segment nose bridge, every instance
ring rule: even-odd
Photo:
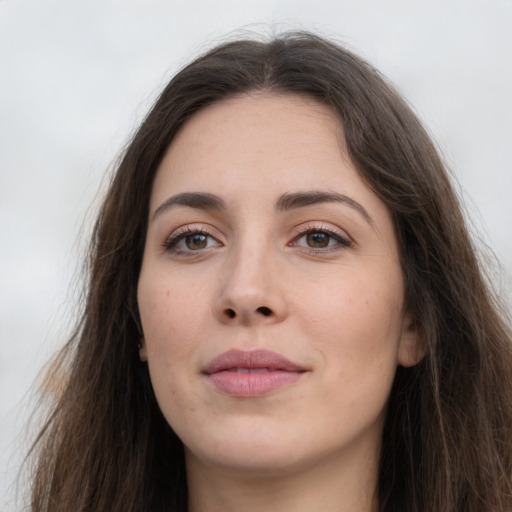
[[[239,248],[233,251],[231,265],[228,269],[229,282],[228,283],[228,289],[231,294],[244,300],[248,300],[252,296],[256,301],[258,296],[262,299],[266,294],[272,279],[272,270],[270,249],[262,246],[264,244],[245,244],[241,243]]]
[[[249,324],[263,322],[273,322],[282,320],[286,312],[286,305],[284,300],[275,251],[269,238],[262,230],[257,230],[246,228],[230,248],[228,257],[226,259],[220,284],[216,309],[216,315],[224,322]]]

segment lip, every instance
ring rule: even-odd
[[[274,351],[260,350],[247,351],[234,349],[223,353],[211,360],[203,369],[203,373],[217,390],[232,396],[247,397],[264,395],[295,382],[308,370]]]

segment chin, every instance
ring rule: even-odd
[[[259,446],[248,450],[246,446],[242,447],[234,443],[230,448],[229,453],[215,451],[196,454],[190,452],[186,448],[186,455],[187,463],[195,459],[225,472],[232,472],[236,475],[241,477],[245,476],[266,478],[271,477],[284,476],[299,470],[302,465],[303,459],[295,450],[278,449],[274,446],[263,447]]]
[[[281,429],[272,428],[268,425],[245,425],[244,429],[232,428],[224,431],[230,434],[224,434],[220,431],[204,433],[203,439],[207,439],[209,443],[187,443],[187,439],[184,440],[187,459],[196,459],[209,465],[255,475],[261,473],[267,476],[271,473],[281,473],[291,471],[298,465],[305,454],[301,454],[298,449],[304,443],[299,443],[292,432],[285,432]],[[311,439],[306,445],[312,446]]]

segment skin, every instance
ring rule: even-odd
[[[404,283],[392,221],[386,206],[360,179],[345,149],[341,124],[329,108],[307,97],[257,94],[234,97],[201,110],[186,123],[170,146],[158,170],[152,192],[146,244],[137,291],[144,336],[141,359],[147,361],[156,398],[165,417],[185,445],[191,511],[279,510],[374,511],[378,462],[387,401],[397,365],[411,366],[420,360],[417,335],[404,308]],[[268,349],[285,356],[305,370],[297,380],[262,395],[246,397],[232,396],[217,389],[202,371],[209,360],[231,349],[247,350]],[[276,211],[276,203],[283,194],[314,191],[336,193],[348,197],[350,202],[322,201]],[[212,193],[224,202],[223,208],[162,205],[171,197],[186,192]],[[200,238],[189,237],[198,231]]]

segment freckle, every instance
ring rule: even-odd
[[[170,294],[170,290],[167,290],[166,295],[168,298]]]

